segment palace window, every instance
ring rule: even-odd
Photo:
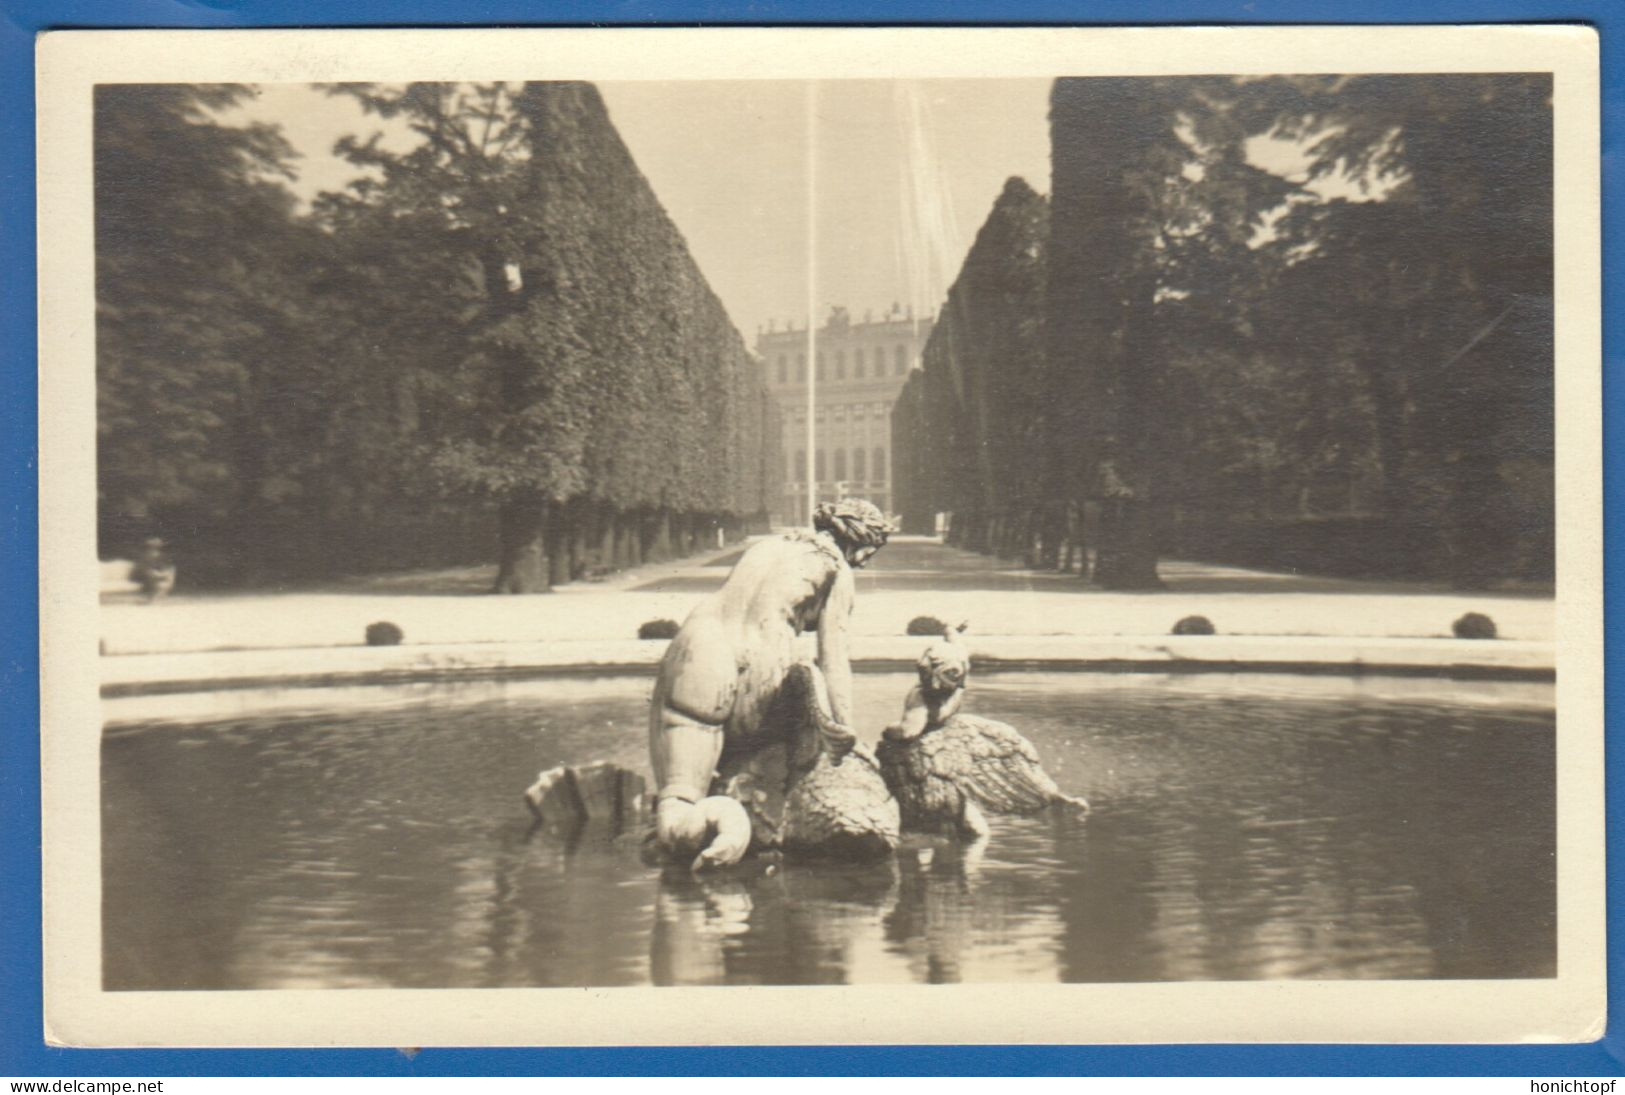
[[[796,360],[796,383],[802,385],[806,384],[807,379],[805,354],[798,354]]]
[[[855,480],[862,481],[866,479],[866,453],[864,449],[858,448],[853,450],[853,476]]]
[[[834,453],[834,478],[837,480],[845,480],[847,468],[847,454],[845,449],[837,449]]]
[[[872,475],[873,481],[882,483],[886,481],[886,459],[884,447],[876,447],[873,451],[873,464]]]
[[[826,379],[825,354],[821,351],[816,354],[816,378],[820,383]]]
[[[821,482],[826,479],[826,470],[825,451],[821,449],[815,450],[815,465],[816,479]]]
[[[895,349],[894,354],[894,375],[901,376],[905,374],[907,370],[907,355],[905,347],[899,344]]]
[[[853,374],[855,379],[863,379],[866,375],[866,363],[864,350],[859,348],[854,351],[854,361]]]
[[[789,459],[789,467],[787,471],[787,476],[792,482],[799,481],[805,478],[805,451],[799,451],[792,454]]]
[[[777,367],[777,382],[782,385],[788,383],[788,364],[787,357],[782,354],[778,356]]]
[[[835,354],[835,380],[844,380],[846,376],[846,356],[844,350],[837,350]]]

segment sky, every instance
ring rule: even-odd
[[[1050,190],[1047,115],[1051,79],[599,82],[613,124],[748,345],[769,325],[805,327],[810,307],[821,323],[833,306],[845,306],[855,320],[900,304],[922,315],[935,313],[1007,179],[1017,175],[1043,194]],[[414,138],[401,124],[365,115],[353,100],[300,84],[268,84],[224,119],[232,124],[249,119],[277,124],[301,156],[293,189],[307,202],[323,190],[342,189],[356,169],[330,152],[340,136],[381,134],[386,147],[409,149]],[[1300,146],[1258,137],[1248,144],[1251,161],[1287,176],[1301,173],[1305,160]],[[1324,197],[1370,198],[1351,181],[1332,179],[1314,186]],[[808,237],[809,174],[815,176],[816,231]],[[814,135],[815,156],[808,158],[809,129]],[[817,106],[809,127],[809,102]]]
[[[1007,178],[1017,174],[1041,191],[1049,190],[1047,103],[1050,80],[1014,81],[822,81],[816,85],[816,303],[820,313],[844,304],[857,319],[872,308],[879,315],[896,302],[934,312]],[[804,324],[808,305],[808,83],[798,81],[600,84],[620,134],[747,340],[766,322]]]
[[[1048,192],[1047,78],[1026,80],[820,81],[811,89],[816,108],[816,304],[821,321],[833,305],[846,306],[857,320],[868,310],[879,315],[896,303],[934,312],[1007,178],[1017,174],[1039,191]],[[747,343],[767,324],[804,326],[808,307],[808,81],[687,81],[599,83],[613,123]],[[278,124],[301,157],[294,189],[304,199],[346,185],[355,169],[330,154],[340,135],[383,133],[385,145],[408,148],[412,137],[362,113],[352,101],[303,85],[261,85],[255,100],[225,120],[252,119]]]

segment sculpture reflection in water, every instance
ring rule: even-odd
[[[976,878],[986,842],[985,838],[961,846],[949,845],[916,849],[915,854],[900,857],[901,875],[898,901],[884,918],[885,937],[890,945],[908,956],[917,980],[933,984],[958,983],[964,978],[964,956],[975,930],[977,917]]]
[[[984,842],[909,839],[892,859],[871,864],[785,863],[774,869],[752,869],[759,859],[724,875],[668,868],[659,878],[650,955],[650,978],[655,985],[943,983],[984,980],[1046,980],[1053,977],[1053,941],[1063,930],[1058,911],[1044,896],[1042,881],[1001,863],[983,871]],[[1022,827],[1049,828],[1024,821]]]
[[[895,902],[898,870],[891,859],[859,865],[832,864],[784,865],[781,869],[700,875],[674,868],[661,875],[651,947],[651,975],[655,985],[782,984],[839,984],[874,980],[864,973],[869,959],[881,957],[884,947],[883,918]]]

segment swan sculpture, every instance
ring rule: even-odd
[[[898,802],[903,828],[983,839],[991,832],[985,814],[1031,814],[1059,804],[1085,813],[1089,808],[1085,799],[1064,794],[1043,768],[1036,750],[1025,737],[1005,723],[961,712],[970,670],[969,650],[959,637],[966,627],[962,624],[928,647],[916,664],[919,681],[906,698],[903,717],[885,731],[876,755],[888,787]]]
[[[792,665],[767,717],[786,720],[783,748],[762,750],[742,758],[723,757],[708,797],[700,801],[712,831],[757,851],[779,850],[788,858],[835,858],[848,861],[874,861],[892,854],[904,829],[980,840],[990,833],[987,814],[1033,814],[1054,806],[1087,812],[1085,799],[1063,793],[1044,769],[1033,745],[1010,725],[961,711],[970,668],[969,650],[959,639],[963,624],[929,646],[917,662],[918,682],[905,700],[903,718],[886,730],[875,752],[860,743],[838,758],[827,745],[836,738],[810,666]],[[612,764],[545,771],[525,796],[537,818],[642,817],[648,813],[643,777]],[[703,853],[690,864],[697,870],[715,866]]]

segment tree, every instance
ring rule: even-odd
[[[1281,137],[1305,143],[1310,178],[1351,177],[1381,187],[1380,201],[1303,203],[1282,220],[1272,251],[1280,267],[1275,328],[1287,336],[1319,341],[1353,360],[1365,378],[1374,403],[1385,510],[1426,552],[1446,554],[1446,570],[1459,586],[1481,585],[1509,566],[1508,488],[1497,467],[1516,457],[1550,462],[1552,430],[1552,242],[1550,77],[1543,75],[1432,75],[1277,79],[1249,88],[1243,108]],[[1324,315],[1329,299],[1339,300],[1339,317]]]
[[[381,140],[341,142],[340,151],[374,175],[321,203],[323,221],[357,255],[372,253],[373,283],[363,286],[395,351],[417,426],[417,461],[444,495],[488,497],[498,508],[501,526],[497,591],[525,592],[577,577],[594,551],[690,549],[761,491],[760,378],[738,335],[613,127],[597,90],[584,83],[337,86],[379,116],[404,120],[420,140],[407,152],[386,148]]]
[[[925,373],[918,369],[910,374],[894,402],[891,418],[891,435],[893,503],[901,517],[902,532],[927,535],[935,533],[935,514],[946,508],[938,500],[940,482],[933,469],[932,449],[933,431],[926,414]]]
[[[97,85],[94,133],[97,268],[98,490],[104,549],[153,532],[196,538],[207,528],[240,518],[276,489],[266,452],[270,430],[260,403],[273,362],[266,355],[296,310],[286,291],[298,244],[289,232],[294,199],[276,180],[289,174],[293,152],[274,129],[263,125],[231,126],[220,123],[214,113],[241,101],[250,91],[237,85]]]
[[[1355,509],[1373,499],[1415,574],[1437,557],[1459,585],[1480,584],[1513,565],[1512,552],[1542,554],[1521,525],[1547,525],[1500,468],[1549,462],[1551,430],[1550,80],[1544,76],[1442,76],[1058,81],[1051,104],[1054,149],[1049,328],[1051,438],[1078,438],[1061,481],[1097,511],[1095,581],[1114,588],[1154,588],[1156,555],[1172,509],[1270,516],[1310,510],[1318,497]],[[1252,141],[1267,136],[1298,147],[1306,163],[1301,178],[1279,179],[1252,163]]]
[[[1231,302],[1252,271],[1249,243],[1290,186],[1246,163],[1241,129],[1223,105],[1228,81],[1205,78],[1154,79],[1088,78],[1057,80],[1051,102],[1053,175],[1048,322],[1049,363],[1058,410],[1051,434],[1067,456],[1062,488],[1098,512],[1092,581],[1111,590],[1160,588],[1157,568],[1178,422],[1196,409],[1169,405],[1169,355],[1176,348],[1232,342],[1239,321]]]
[[[352,255],[369,257],[375,293],[364,298],[406,363],[401,383],[415,405],[418,460],[441,492],[487,496],[498,505],[500,525],[498,592],[525,592],[547,587],[544,540],[549,506],[580,489],[583,424],[569,400],[572,362],[561,355],[544,356],[536,351],[557,341],[553,314],[533,306],[549,287],[526,262],[541,249],[540,212],[530,120],[518,105],[528,88],[497,82],[480,84],[334,85],[332,93],[350,96],[380,118],[402,120],[419,139],[407,152],[391,150],[375,135],[371,140],[342,139],[336,151],[370,173],[342,194],[324,196],[318,211],[330,230],[347,238]],[[365,288],[357,277],[346,288],[353,293]]]

